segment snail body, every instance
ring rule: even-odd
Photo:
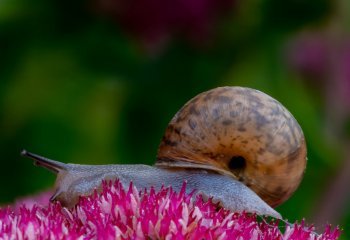
[[[36,164],[45,167],[57,174],[55,187],[57,191],[50,200],[57,200],[67,207],[73,206],[77,201],[79,196],[91,194],[94,189],[98,189],[102,181],[118,179],[126,187],[132,182],[137,188],[146,188],[153,187],[158,189],[162,186],[170,186],[176,191],[180,190],[184,181],[187,181],[187,191],[196,193],[219,202],[223,206],[234,211],[240,212],[244,211],[281,218],[280,214],[272,208],[286,200],[296,189],[302,178],[306,163],[306,151],[305,140],[301,129],[294,117],[278,102],[269,96],[259,91],[247,88],[237,87],[220,87],[200,94],[184,105],[169,123],[159,148],[155,166],[139,165],[88,165],[66,164],[45,158],[22,150],[22,155],[33,158]]]
[[[181,189],[186,179],[186,192],[189,193],[194,189],[196,194],[200,194],[206,198],[212,197],[215,202],[220,202],[222,206],[240,212],[253,212],[260,215],[266,215],[281,218],[280,214],[263,201],[251,190],[242,183],[238,181],[232,181],[231,177],[202,170],[191,169],[187,170],[173,170],[139,164],[135,165],[122,164],[106,165],[89,165],[67,164],[51,160],[23,150],[22,155],[35,159],[35,164],[45,167],[58,174],[55,185],[56,191],[50,200],[53,201],[58,201],[64,206],[69,208],[74,206],[77,203],[80,196],[90,195],[95,189],[100,190],[101,184],[103,180],[113,180],[118,179],[124,188],[128,188],[131,181],[138,189],[153,187],[158,190],[163,186],[171,186],[174,191],[179,192]]]

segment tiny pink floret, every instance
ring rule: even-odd
[[[32,204],[33,200],[28,199],[29,206],[24,200],[21,207],[15,206],[0,209],[0,239],[181,239],[256,239],[297,240],[306,239],[315,240],[338,239],[341,232],[338,227],[332,230],[328,225],[323,234],[316,234],[311,227],[306,226],[303,220],[300,224],[286,225],[283,231],[279,229],[277,221],[269,223],[264,219],[248,213],[234,213],[228,210],[221,208],[210,200],[205,201],[199,196],[193,198],[193,193],[187,195],[185,183],[179,193],[174,192],[171,188],[166,188],[156,191],[152,188],[140,191],[130,183],[129,189],[124,189],[119,181],[113,182],[104,182],[101,193],[96,192],[88,197],[81,197],[78,204],[72,209],[63,208],[58,202],[45,205],[39,204]]]

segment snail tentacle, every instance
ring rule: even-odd
[[[67,164],[46,158],[33,153],[26,151],[28,150],[23,149],[21,152],[21,156],[27,157],[33,159],[36,166],[40,166],[45,168],[55,173],[59,173],[58,172],[67,170]]]

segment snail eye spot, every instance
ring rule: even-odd
[[[244,157],[240,156],[235,156],[231,158],[228,164],[228,166],[231,170],[235,170],[242,169],[246,166],[246,159]]]

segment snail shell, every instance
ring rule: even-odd
[[[304,135],[299,125],[291,113],[276,100],[260,91],[248,88],[238,87],[221,87],[199,94],[182,107],[168,125],[158,151],[156,166],[168,168],[194,168],[210,170],[232,177],[242,182],[256,193],[272,207],[279,205],[291,196],[298,186],[302,178],[306,164],[306,147]]]

